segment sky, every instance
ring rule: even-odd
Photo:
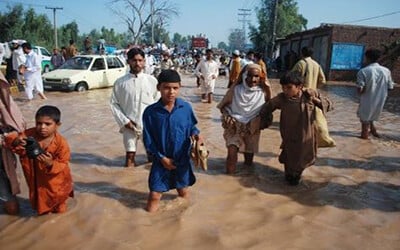
[[[250,24],[257,26],[257,21],[255,8],[260,5],[260,0],[168,0],[175,5],[180,13],[179,17],[173,17],[166,28],[172,36],[175,32],[185,36],[190,35],[205,34],[209,39],[213,47],[222,41],[227,43],[229,34],[233,29],[242,28],[244,23],[239,20],[247,19]],[[299,10],[298,12],[308,20],[307,29],[318,27],[322,23],[346,24],[400,28],[400,0],[394,0],[297,0]],[[57,26],[76,21],[81,33],[87,33],[94,29],[99,29],[103,26],[109,29],[113,28],[118,32],[123,32],[127,30],[126,24],[115,14],[109,8],[111,0],[26,0],[21,1],[15,0],[0,0],[0,12],[7,12],[7,4],[12,5],[23,3],[25,10],[30,7],[35,9],[36,13],[46,14],[53,25],[53,10],[45,7],[59,7],[64,9],[56,11],[56,21]],[[248,16],[239,15],[239,13],[248,13]],[[250,11],[240,11],[240,9],[250,9]]]

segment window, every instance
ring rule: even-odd
[[[92,70],[103,70],[105,69],[105,65],[104,60],[103,58],[97,58],[94,62],[92,68]]]
[[[108,57],[107,60],[107,64],[109,69],[116,68],[120,68],[124,67],[124,66],[120,60],[116,57]]]

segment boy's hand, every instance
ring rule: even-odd
[[[43,153],[37,156],[37,160],[42,163],[45,164],[46,167],[51,167],[53,164],[53,158],[52,154],[48,153],[50,152],[46,152],[44,153]]]
[[[27,137],[23,135],[18,135],[12,143],[12,146],[15,147],[16,147],[20,146],[25,147],[26,143],[26,141]]]
[[[198,145],[202,145],[204,141],[202,136],[200,134],[198,135],[192,135],[192,139],[191,137],[192,140],[196,140]]]
[[[163,163],[164,168],[169,169],[167,170],[172,170],[176,169],[176,167],[173,163],[173,160],[169,158],[165,157],[164,156],[161,160],[162,165]]]
[[[318,106],[321,105],[321,101],[318,97],[312,96],[312,98],[311,99],[314,104]]]

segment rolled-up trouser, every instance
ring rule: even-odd
[[[200,84],[201,90],[201,94],[207,94],[212,93],[214,92],[215,84],[216,80],[215,79],[213,80],[205,81],[201,81],[201,86]]]
[[[134,130],[126,128],[123,128],[122,131],[123,137],[123,141],[126,152],[136,152],[137,148],[137,143],[139,139],[141,139],[142,136],[140,131],[138,132]]]
[[[26,77],[25,82],[25,92],[29,100],[33,99],[33,91],[35,90],[40,93],[43,93],[43,84],[42,79],[35,76],[36,77],[34,77],[27,79]]]

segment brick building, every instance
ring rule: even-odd
[[[391,69],[393,78],[395,82],[400,83],[400,28],[391,28],[364,26],[331,24],[321,24],[321,26],[305,31],[291,34],[284,38],[277,40],[279,51],[280,61],[283,70],[290,69],[294,62],[298,59],[301,54],[301,48],[305,46],[311,46],[315,49],[313,58],[320,63],[325,73],[328,80],[333,80],[354,81],[358,71],[363,65],[363,56],[366,49],[373,48],[377,48],[383,51],[384,54],[380,63],[385,66]]]

